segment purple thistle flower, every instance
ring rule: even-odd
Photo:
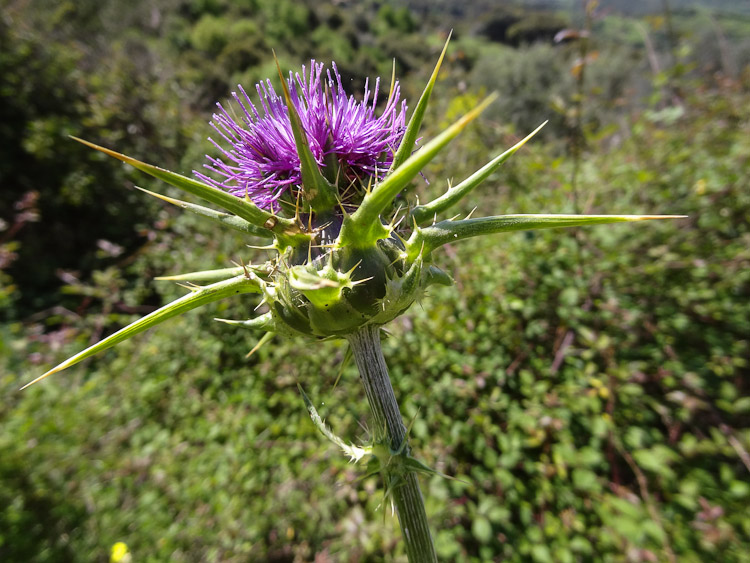
[[[302,75],[290,73],[288,81],[292,103],[298,113],[309,142],[311,152],[325,176],[345,193],[353,184],[359,193],[371,181],[379,181],[388,170],[403,135],[406,109],[405,102],[399,103],[400,89],[398,82],[394,83],[392,92],[380,116],[375,115],[380,79],[376,79],[374,92],[369,91],[369,79],[365,84],[364,96],[361,102],[347,96],[335,64],[323,75],[324,65],[311,60],[309,76],[303,65]],[[217,180],[199,172],[194,172],[201,180],[239,197],[247,196],[261,208],[279,210],[278,200],[286,191],[296,196],[296,190],[303,188],[298,156],[285,100],[276,94],[269,80],[255,86],[261,104],[257,108],[240,85],[240,95],[233,91],[233,97],[243,112],[239,120],[220,104],[211,124],[229,148],[225,148],[209,137],[224,157],[207,157],[210,163],[203,166],[222,179]]]

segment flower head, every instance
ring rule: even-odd
[[[325,177],[343,193],[348,193],[353,186],[358,193],[368,182],[381,180],[389,168],[403,135],[406,106],[400,99],[400,88],[398,82],[393,83],[392,91],[382,112],[376,115],[380,83],[377,78],[373,92],[366,81],[362,102],[346,95],[335,62],[324,74],[324,65],[312,60],[308,71],[303,65],[301,74],[289,75],[288,82],[292,104],[300,118],[312,154]],[[241,110],[239,120],[220,104],[211,124],[224,141],[224,145],[210,139],[222,154],[219,158],[210,157],[205,167],[219,179],[195,172],[200,179],[239,197],[247,196],[261,208],[277,210],[279,198],[285,193],[303,188],[300,160],[296,147],[287,106],[283,97],[276,94],[269,80],[256,85],[260,106],[255,105],[242,87],[232,95]]]

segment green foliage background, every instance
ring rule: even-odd
[[[550,29],[584,25],[579,12],[442,10],[443,20],[397,4],[181,0],[130,2],[2,2],[0,28],[0,390],[0,561],[106,561],[111,544],[124,540],[137,561],[364,561],[405,560],[378,479],[357,480],[367,469],[351,465],[315,431],[295,386],[300,381],[337,434],[364,439],[368,411],[353,366],[344,366],[345,344],[276,340],[246,360],[253,336],[218,325],[211,318],[253,316],[254,298],[223,302],[170,323],[19,394],[17,388],[55,363],[183,291],[149,281],[153,276],[229,265],[232,260],[264,259],[245,240],[145,199],[130,186],[169,190],[66,139],[72,133],[184,173],[201,166],[213,102],[226,98],[237,81],[247,86],[274,73],[270,49],[292,70],[311,57],[335,60],[354,93],[362,90],[365,76],[389,76],[393,59],[408,99],[415,100],[450,26],[456,38],[436,90],[425,139],[470,107],[486,91],[499,90],[500,102],[425,174],[415,193],[433,196],[512,144],[543,119],[552,119],[542,136],[513,158],[473,198],[479,213],[679,213],[691,216],[681,221],[520,234],[470,241],[448,248],[441,259],[457,286],[434,290],[389,329],[384,349],[418,456],[457,480],[427,479],[423,484],[440,557],[447,561],[750,561],[750,398],[748,378],[750,351],[750,20],[697,11],[634,17],[612,13],[592,21],[582,92],[573,70],[583,44],[548,40]]]

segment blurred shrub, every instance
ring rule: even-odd
[[[12,27],[0,20],[0,98],[0,142],[3,148],[0,158],[0,180],[4,187],[0,196],[0,219],[12,223],[13,204],[32,189],[38,193],[38,221],[25,227],[17,235],[17,256],[7,270],[19,288],[16,314],[27,314],[59,303],[57,269],[72,269],[88,272],[96,266],[96,240],[116,240],[130,250],[143,243],[137,229],[151,206],[134,203],[132,192],[123,189],[113,190],[111,186],[124,183],[125,175],[116,168],[101,165],[101,160],[68,139],[68,135],[86,136],[100,140],[114,134],[107,127],[113,127],[118,138],[125,133],[157,135],[152,123],[147,122],[145,92],[138,96],[137,88],[124,92],[132,82],[121,67],[89,77],[88,86],[81,85],[80,52],[73,49],[60,50],[52,47],[40,33],[31,33],[22,26]],[[121,92],[128,103],[117,104],[117,113],[98,113],[103,96],[116,97]],[[120,143],[125,151],[137,143]],[[82,172],[81,162],[89,162],[87,172]],[[95,101],[89,108],[87,100],[90,95]],[[110,89],[117,82],[119,91]],[[170,124],[162,118],[164,129]]]
[[[213,305],[213,310],[179,319],[21,394],[18,384],[183,290],[150,283],[152,275],[230,265],[232,260],[265,259],[244,247],[245,240],[192,217],[147,204],[121,188],[129,178],[117,166],[58,138],[64,132],[88,131],[126,151],[167,165],[178,157],[185,172],[200,163],[209,127],[193,113],[227,93],[227,68],[244,80],[273,74],[274,68],[248,62],[266,47],[260,33],[269,17],[288,7],[200,0],[182,3],[151,31],[160,41],[124,35],[112,39],[117,51],[98,60],[47,44],[27,28],[0,25],[2,218],[0,259],[24,267],[2,273],[4,312],[26,321],[0,324],[0,517],[1,561],[104,561],[114,542],[126,541],[135,560],[224,561],[361,560],[403,559],[395,520],[380,517],[388,508],[377,479],[358,480],[366,468],[351,466],[316,433],[295,388],[298,380],[339,435],[365,437],[367,414],[353,365],[344,369],[340,385],[332,389],[345,355],[344,345],[277,339],[246,360],[254,338],[211,321],[211,317],[250,317],[258,301],[252,297]],[[750,215],[750,120],[747,81],[681,81],[682,100],[657,89],[649,108],[614,115],[606,100],[633,99],[633,72],[642,62],[630,51],[602,50],[589,68],[590,152],[581,162],[578,191],[586,212],[686,213],[688,220],[595,228],[575,233],[551,231],[474,240],[449,249],[441,262],[456,278],[456,288],[436,289],[392,327],[384,346],[405,418],[413,420],[414,448],[427,463],[462,480],[428,479],[425,492],[441,559],[453,561],[749,561],[750,382]],[[431,127],[456,117],[480,98],[482,86],[503,93],[496,115],[467,132],[441,165],[425,172],[432,183],[418,190],[441,192],[444,176],[463,175],[546,117],[556,94],[563,100],[550,132],[566,130],[573,48],[535,45],[516,51],[462,39],[455,70],[441,74],[441,88],[459,93],[436,100]],[[294,68],[315,49],[348,58],[339,65],[354,87],[375,67],[388,76],[393,54],[403,53],[397,64],[426,73],[440,40],[390,32],[358,9],[337,12],[330,7],[294,12],[314,43],[297,42],[280,55],[283,67]],[[571,162],[557,156],[560,147],[535,140],[501,169],[474,196],[481,213],[571,212]],[[34,317],[19,315],[17,286],[65,264],[61,245],[74,242],[80,275],[64,274],[67,304]],[[31,188],[39,190],[43,230],[30,220],[20,225],[16,203]],[[200,53],[212,39],[205,21],[223,21],[226,35],[214,62]],[[85,3],[76,8],[89,24],[97,20],[96,6]],[[72,238],[70,216],[80,218],[82,239]],[[34,297],[55,304],[61,297],[40,290]],[[633,28],[621,26],[616,33],[633,41]],[[340,38],[359,34],[356,51]],[[144,236],[129,247],[127,233]]]
[[[553,137],[565,130],[563,118],[555,115],[552,111],[552,103],[555,97],[569,99],[573,90],[573,78],[567,70],[568,63],[561,50],[547,44],[536,44],[518,49],[504,46],[487,46],[480,55],[472,70],[470,82],[473,86],[483,88],[487,91],[497,91],[500,95],[497,103],[493,104],[489,115],[497,121],[514,125],[519,132],[530,131],[537,127],[543,120],[550,119],[549,132],[542,133]]]
[[[576,44],[554,46],[546,43],[537,43],[526,47],[514,48],[497,45],[480,46],[468,78],[469,87],[499,92],[501,98],[487,111],[490,117],[501,123],[513,125],[518,134],[526,134],[549,118],[549,122],[540,135],[548,140],[565,138],[571,130],[576,96],[576,76],[579,54]],[[651,92],[649,81],[642,76],[644,61],[635,51],[628,48],[603,46],[598,49],[590,47],[586,64],[585,99],[583,106],[583,121],[587,129],[596,130],[628,113]]]

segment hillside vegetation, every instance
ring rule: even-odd
[[[67,139],[71,134],[186,174],[203,167],[214,103],[275,73],[272,48],[284,69],[296,70],[313,58],[336,62],[352,94],[360,95],[368,75],[389,82],[393,66],[413,107],[450,28],[454,35],[423,134],[428,140],[492,90],[501,97],[413,187],[414,195],[437,195],[549,119],[544,131],[500,169],[472,198],[480,213],[665,213],[689,215],[686,220],[509,234],[452,245],[440,265],[454,276],[455,286],[433,290],[388,329],[383,346],[415,451],[427,464],[454,478],[423,478],[428,511],[441,561],[750,562],[750,110],[750,21],[741,14],[675,7],[672,12],[630,16],[609,8],[586,15],[560,7],[491,9],[460,14],[448,5],[429,15],[400,3],[200,0],[36,2],[2,1],[0,19],[0,406],[0,560],[11,562],[107,561],[112,544],[125,541],[135,561],[406,561],[380,481],[347,460],[315,430],[296,387],[300,383],[338,435],[364,439],[368,412],[355,367],[346,363],[346,343],[275,339],[247,359],[254,335],[212,322],[212,317],[247,318],[259,301],[249,295],[177,319],[20,393],[18,388],[61,360],[185,291],[153,276],[230,266],[233,261],[264,260],[263,251],[247,248],[248,241],[148,198],[133,185],[173,195],[169,188]]]

